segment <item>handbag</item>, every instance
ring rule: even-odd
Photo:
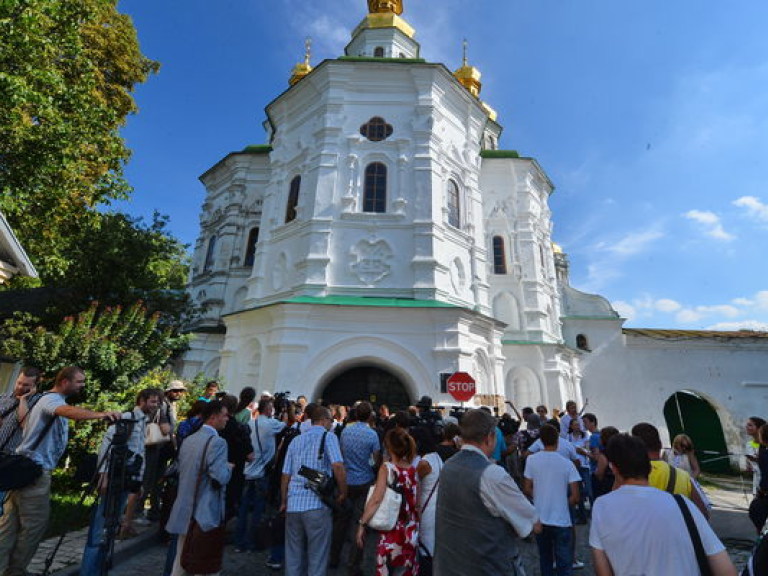
[[[219,572],[222,566],[225,541],[225,526],[223,520],[220,526],[208,531],[203,531],[195,519],[195,513],[198,502],[199,489],[202,481],[203,474],[207,471],[207,466],[204,471],[208,447],[215,436],[211,436],[206,443],[197,479],[194,496],[194,503],[190,523],[185,538],[180,561],[182,568],[190,574],[211,574]]]
[[[145,433],[145,446],[150,446],[162,444],[171,441],[170,433],[167,435],[163,433],[159,423],[160,411],[163,408],[159,408],[154,416],[153,421],[146,424]]]
[[[397,482],[397,473],[395,470],[394,481],[394,485],[390,485],[388,477],[387,485],[384,496],[373,517],[369,520],[368,525],[372,529],[385,532],[393,529],[397,522],[403,503],[403,498],[402,489]],[[375,484],[370,487],[366,501],[366,506],[371,499],[375,489]],[[387,463],[388,474],[393,471],[390,464]]]
[[[686,524],[687,529],[692,542],[695,553],[698,566],[702,576],[712,576],[712,574],[699,532],[689,509],[681,495],[672,495],[680,509]]]
[[[4,492],[22,489],[32,485],[42,476],[43,471],[42,466],[30,458],[24,455],[0,452],[0,492]],[[42,441],[47,435],[58,417],[53,416],[28,451],[34,452],[39,446]],[[10,435],[0,448],[0,450],[4,449],[11,437]]]

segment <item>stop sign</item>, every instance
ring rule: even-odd
[[[456,400],[460,402],[467,402],[475,395],[476,391],[475,381],[470,374],[463,372],[455,372],[447,381],[447,392]]]

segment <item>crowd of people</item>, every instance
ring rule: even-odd
[[[588,524],[593,567],[596,575],[736,575],[736,569],[708,521],[711,505],[698,480],[701,470],[691,439],[681,433],[665,451],[658,429],[649,423],[638,423],[626,432],[598,424],[597,416],[568,401],[563,414],[543,406],[512,409],[498,417],[489,407],[448,412],[435,407],[426,395],[415,406],[391,414],[387,406],[374,407],[364,400],[347,407],[244,388],[237,398],[210,382],[183,419],[177,409],[188,388],[178,380],[164,388],[140,390],[132,411],[98,412],[66,404],[85,384],[85,374],[77,366],[61,369],[49,393],[38,393],[40,371],[24,367],[10,396],[0,398],[0,451],[25,456],[41,468],[33,483],[3,494],[0,521],[0,576],[23,576],[45,532],[49,516],[51,476],[66,448],[69,420],[96,419],[131,422],[119,486],[113,473],[116,426],[109,426],[102,440],[94,486],[98,494],[81,563],[81,575],[99,575],[108,559],[109,505],[120,511],[115,537],[132,538],[138,524],[157,523],[170,540],[164,575],[219,573],[229,525],[234,554],[268,549],[267,566],[291,576],[320,576],[332,568],[356,576],[373,563],[378,576],[526,574],[517,540],[532,539],[537,544],[541,576],[566,576],[585,566],[577,554],[575,525]],[[750,518],[764,535],[768,516],[768,424],[754,416],[746,425],[749,464],[756,478]],[[752,574],[766,574],[765,559],[755,555]]]

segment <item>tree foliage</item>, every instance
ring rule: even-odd
[[[24,363],[40,367],[47,374],[52,375],[66,365],[79,365],[87,371],[90,382],[85,397],[92,402],[100,392],[119,392],[150,370],[161,367],[175,354],[185,349],[188,338],[176,334],[173,328],[160,326],[160,313],[149,314],[140,302],[128,307],[100,307],[95,301],[87,310],[76,316],[66,317],[54,331],[37,325],[35,318],[23,317],[6,321],[0,334],[0,355],[21,359]]]
[[[158,64],[142,56],[131,19],[117,10],[117,0],[0,0],[0,168],[0,207],[32,257],[44,282],[64,278],[72,261],[67,249],[71,231],[80,226],[92,226],[99,218],[98,205],[126,197],[130,190],[123,178],[123,166],[130,153],[119,133],[127,115],[137,110],[131,90],[158,69]]]

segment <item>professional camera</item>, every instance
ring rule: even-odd
[[[301,466],[298,472],[298,474],[307,480],[307,484],[309,488],[319,495],[323,494],[324,492],[328,490],[328,486],[333,480],[331,476],[327,474],[305,466]]]
[[[286,391],[282,392],[276,392],[273,398],[274,412],[275,418],[282,419],[283,415],[285,414],[292,403],[292,400],[290,400],[290,391]]]

